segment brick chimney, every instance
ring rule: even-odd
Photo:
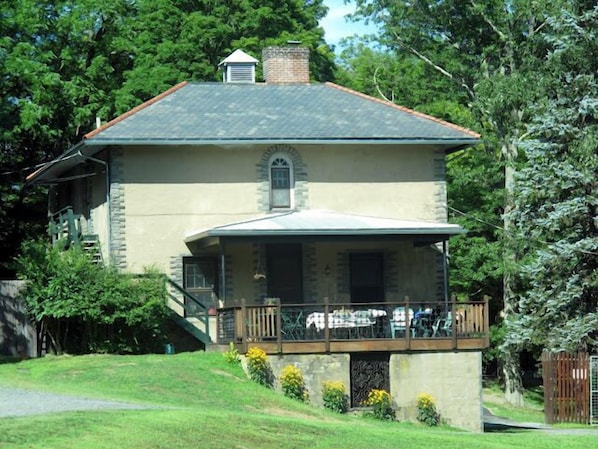
[[[264,79],[266,83],[273,84],[286,84],[309,83],[309,51],[307,48],[298,46],[299,42],[288,42],[292,45],[288,47],[267,47],[263,49],[262,54]]]

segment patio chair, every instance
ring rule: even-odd
[[[410,307],[408,312],[409,316],[406,315],[405,307],[401,306],[400,307],[396,307],[393,311],[392,319],[390,320],[391,336],[393,338],[397,338],[397,332],[401,336],[405,336],[408,327],[408,323],[412,321],[414,314],[413,310]]]
[[[428,309],[424,310],[421,310],[415,313],[413,323],[413,337],[418,338],[428,338],[433,336],[433,321],[432,312]]]
[[[281,331],[283,340],[303,340],[305,333],[305,324],[303,318],[303,310],[297,311],[282,311],[281,314],[282,327]]]
[[[433,337],[447,337],[452,335],[452,317],[451,312],[447,312],[447,313],[439,316],[433,325]]]

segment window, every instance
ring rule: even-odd
[[[218,277],[217,262],[216,258],[184,258],[184,288],[208,309],[216,307],[218,287]],[[193,302],[185,298],[186,313],[201,312],[201,310],[195,310],[197,307]]]
[[[270,188],[271,192],[270,205],[271,208],[291,208],[291,193],[293,188],[292,167],[290,160],[283,156],[274,156],[270,164]]]

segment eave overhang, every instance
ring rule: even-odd
[[[62,178],[63,174],[83,163],[91,156],[95,155],[103,149],[105,145],[88,145],[86,141],[82,141],[72,147],[67,151],[53,160],[48,162],[34,172],[27,176],[26,180],[27,184],[54,184],[61,181],[69,180],[70,177]]]
[[[291,239],[310,239],[343,240],[348,238],[371,239],[409,239],[417,241],[432,243],[448,240],[451,236],[462,234],[466,232],[463,228],[455,224],[393,219],[345,214],[326,211],[291,211],[284,213],[274,213],[253,219],[211,228],[188,235],[184,240],[187,245],[196,245],[203,247],[224,241]]]
[[[27,177],[27,183],[46,184],[51,184],[59,181],[61,175],[87,160],[86,156],[93,156],[105,148],[116,146],[150,146],[163,147],[186,146],[215,146],[219,147],[253,145],[272,145],[284,143],[290,145],[429,145],[442,150],[449,154],[479,143],[480,139],[387,139],[383,138],[369,139],[326,138],[304,139],[289,138],[263,139],[258,138],[198,139],[103,139],[96,137],[83,140],[55,159],[45,164]]]

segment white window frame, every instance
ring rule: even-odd
[[[277,153],[270,157],[268,165],[269,187],[270,209],[273,210],[284,210],[293,209],[295,201],[294,200],[295,186],[294,171],[294,167],[292,159],[288,155]],[[277,168],[276,164],[280,161],[284,161],[288,167],[289,173],[289,202],[288,206],[280,206],[274,204],[272,169]]]

